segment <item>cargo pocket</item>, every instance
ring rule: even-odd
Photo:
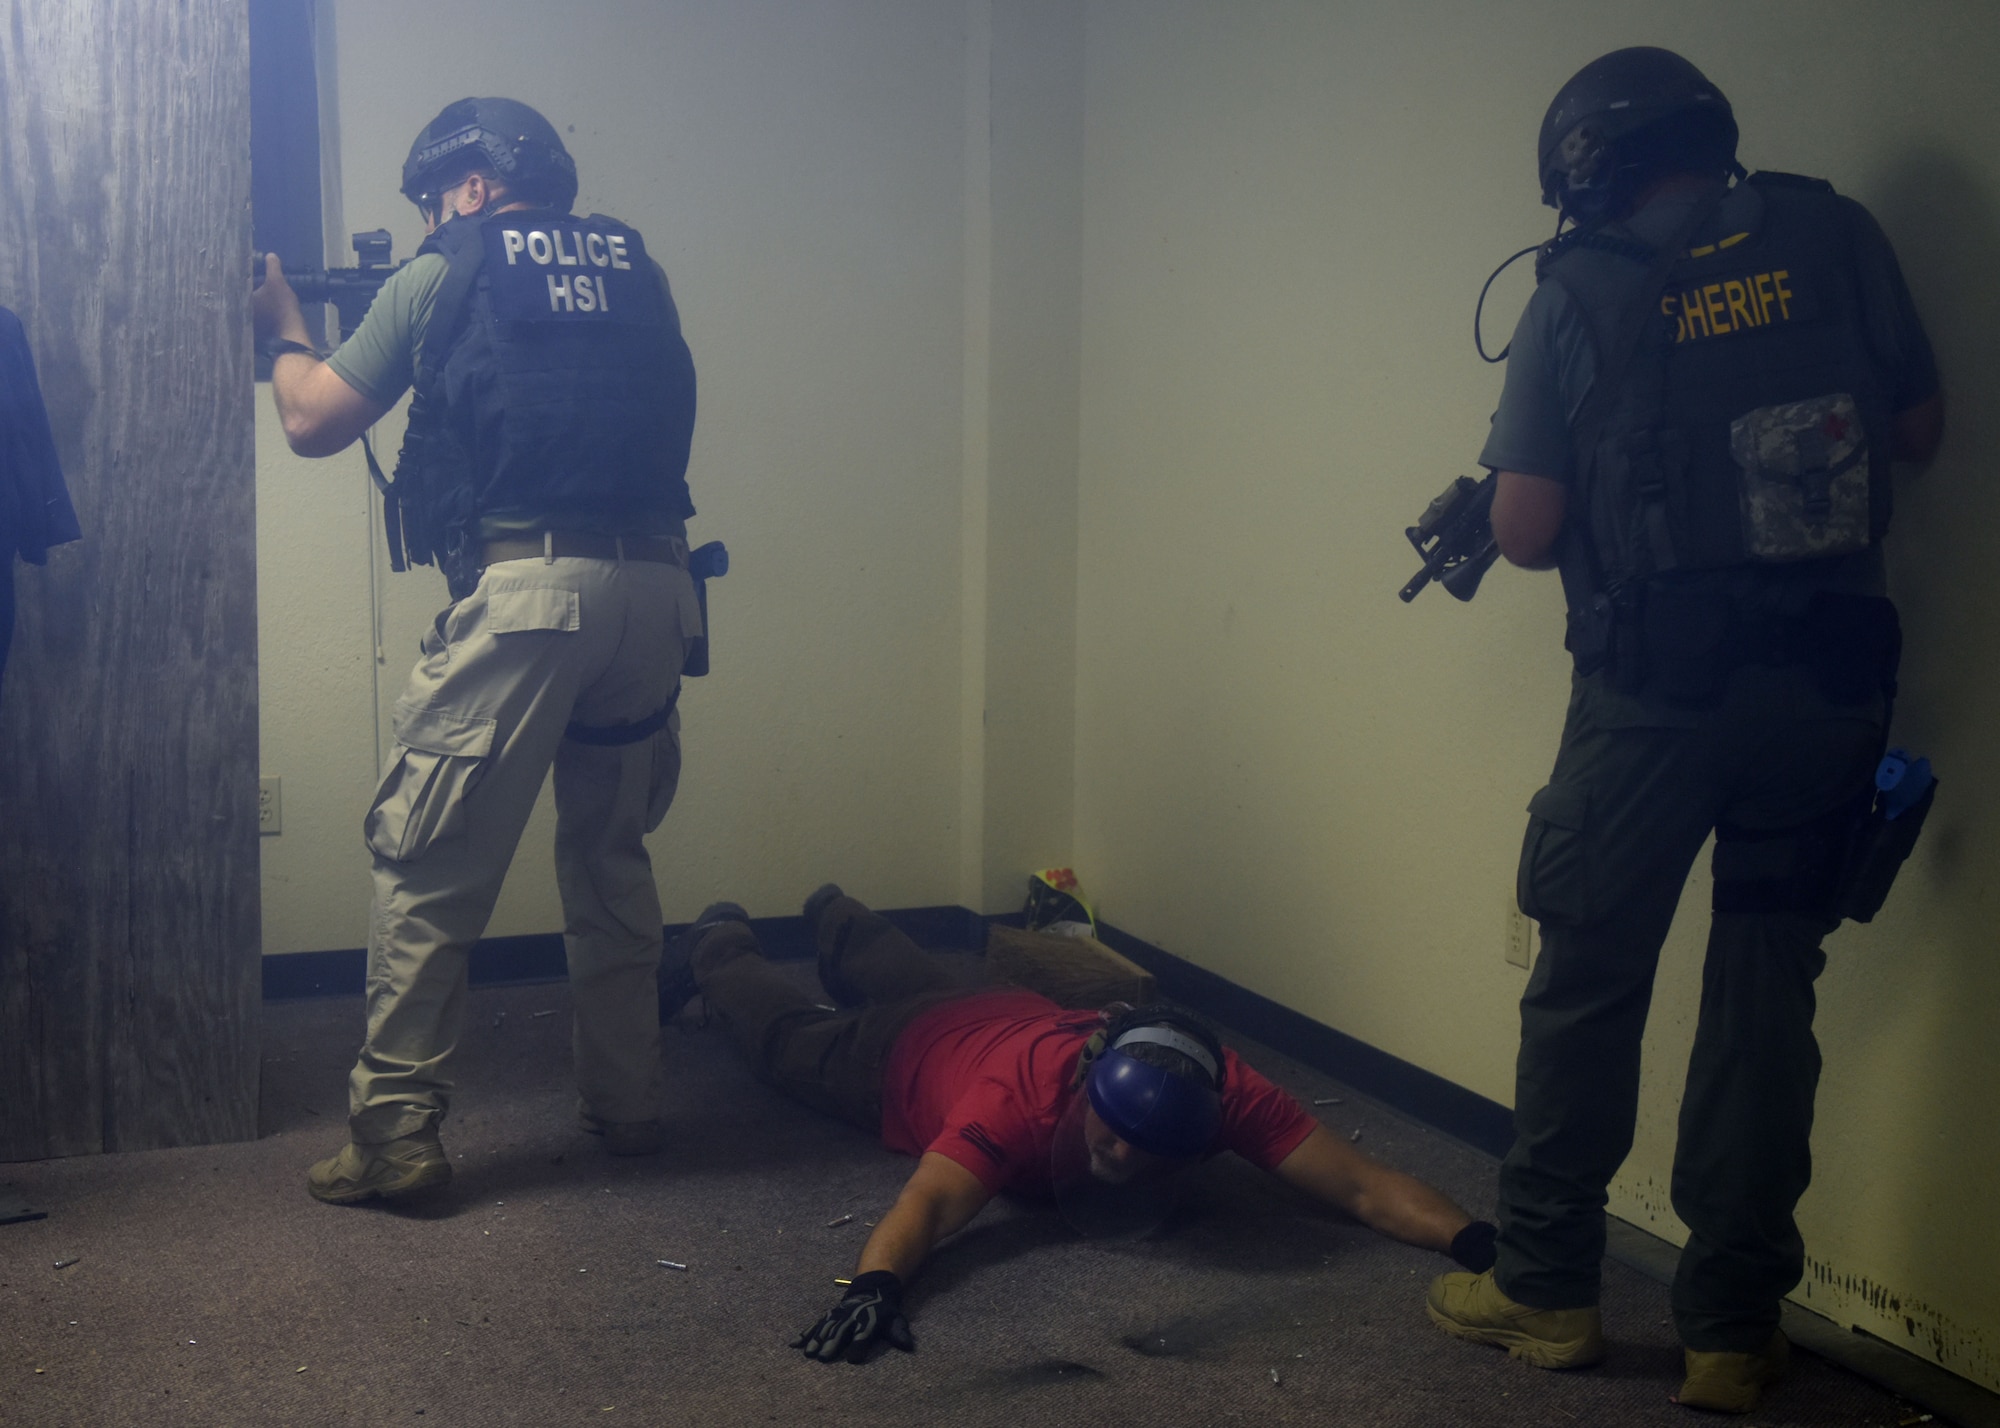
[[[415,861],[439,841],[463,836],[465,825],[464,801],[492,747],[496,721],[399,706],[396,715],[397,749],[364,822],[364,838],[372,852],[397,863]]]
[[[1587,832],[1588,790],[1581,783],[1553,782],[1535,793],[1528,806],[1529,818],[1517,878],[1517,899],[1523,914],[1538,922],[1559,925],[1580,925],[1594,920],[1594,880]]]
[[[677,712],[651,742],[653,757],[644,830],[652,833],[663,821],[676,795],[682,760],[679,733],[679,720]]]
[[[495,635],[533,631],[574,632],[580,627],[580,598],[576,591],[558,587],[531,586],[523,588],[501,588],[488,591],[485,597],[484,619],[487,632]]]

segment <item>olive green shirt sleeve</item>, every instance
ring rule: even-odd
[[[422,254],[391,274],[375,297],[360,327],[327,360],[343,380],[359,393],[385,406],[394,405],[414,381],[415,363],[439,290],[450,266],[442,253]]]

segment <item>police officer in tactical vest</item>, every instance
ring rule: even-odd
[[[1550,1369],[1590,1365],[1603,1355],[1598,1303],[1607,1184],[1633,1143],[1642,1035],[1657,958],[1694,857],[1713,831],[1713,915],[1672,1178],[1673,1205],[1690,1230],[1671,1297],[1687,1363],[1680,1403],[1744,1413],[1785,1367],[1779,1301],[1802,1278],[1803,1246],[1792,1212],[1809,1179],[1809,1137],[1820,1056],[1811,1030],[1821,939],[1838,924],[1842,856],[1883,748],[1900,639],[1881,564],[1893,459],[1927,460],[1941,440],[1942,403],[1933,357],[1887,240],[1865,210],[1818,179],[1740,169],[1731,107],[1692,64],[1667,50],[1635,47],[1598,58],[1560,89],[1542,125],[1538,156],[1544,199],[1575,224],[1542,251],[1537,290],[1520,320],[1483,464],[1498,471],[1491,526],[1510,562],[1561,571],[1576,675],[1551,780],[1533,798],[1517,883],[1521,908],[1542,925],[1542,949],[1523,998],[1514,1144],[1501,1169],[1497,1265],[1488,1273],[1443,1275],[1429,1293],[1438,1326]]]
[[[407,436],[386,501],[392,559],[440,565],[454,601],[436,620],[394,713],[394,746],[363,826],[374,870],[366,1038],[350,1080],[350,1145],[308,1173],[313,1196],[336,1204],[407,1195],[450,1179],[438,1132],[450,1103],[447,1064],[464,1020],[468,951],[483,931],[520,834],[551,766],[555,773],[557,872],[565,918],[581,1118],[615,1155],[658,1151],[661,1067],[655,991],[663,921],[643,836],[659,824],[675,792],[680,763],[676,702],[684,660],[702,632],[683,524],[694,513],[685,479],[695,408],[695,374],[666,281],[636,231],[610,218],[573,216],[577,169],[555,130],[535,109],[509,99],[477,98],[450,104],[415,140],[401,189],[422,211],[429,235],[415,259],[389,277],[355,336],[322,362],[275,259],[252,302],[286,436],[297,453],[322,456],[344,449],[411,390]]]

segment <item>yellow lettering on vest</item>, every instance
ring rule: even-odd
[[[524,249],[525,241],[523,234],[518,230],[507,229],[502,231],[503,250],[506,257],[507,264],[511,266],[516,264],[518,256]]]
[[[1711,336],[1706,313],[1703,308],[1698,290],[1681,294],[1679,301],[1685,330],[1689,338]]]
[[[1760,325],[1750,306],[1748,290],[1742,280],[1725,280],[1724,289],[1728,307],[1736,328]]]
[[[1784,319],[1789,320],[1789,300],[1793,293],[1784,284],[1784,280],[1789,277],[1789,270],[1776,270],[1771,277]]]
[[[1774,296],[1771,290],[1771,273],[1758,273],[1753,280],[1753,291],[1761,316],[1760,320],[1767,324],[1771,321],[1770,312]]]
[[[1701,289],[1701,296],[1707,317],[1711,335],[1723,335],[1733,330],[1728,323],[1726,310],[1721,300],[1721,284],[1710,284]]]

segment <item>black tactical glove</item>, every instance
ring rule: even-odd
[[[1489,1222],[1473,1221],[1457,1233],[1448,1251],[1451,1257],[1467,1270],[1477,1273],[1492,1269],[1497,1259],[1495,1240],[1498,1228]]]
[[[863,1363],[877,1343],[886,1342],[904,1351],[914,1351],[915,1341],[901,1307],[903,1287],[897,1275],[880,1269],[856,1276],[841,1301],[791,1344],[811,1359],[831,1363],[843,1357],[850,1363]]]

